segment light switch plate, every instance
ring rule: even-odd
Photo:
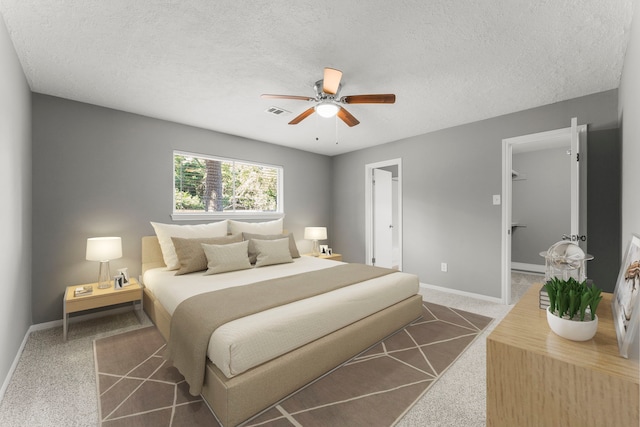
[[[501,196],[499,195],[493,195],[493,205],[500,205],[501,203]]]

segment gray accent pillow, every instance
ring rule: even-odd
[[[294,233],[285,234],[281,234],[265,235],[242,232],[244,240],[250,241],[249,246],[249,257],[252,264],[256,264],[257,255],[257,251],[254,244],[252,244],[251,240],[273,240],[285,238],[289,237],[289,250],[291,258],[299,258],[300,256],[293,234]]]
[[[283,239],[269,240],[250,240],[252,241],[257,252],[256,267],[293,262],[289,248],[289,238],[281,238]]]
[[[209,275],[232,271],[247,269],[252,267],[249,261],[248,254],[248,241],[243,241],[238,243],[232,243],[224,245],[219,245],[201,244],[208,262],[207,265],[208,269],[204,274]]]
[[[207,259],[201,244],[208,244],[223,245],[233,243],[242,242],[242,234],[220,237],[196,238],[189,238],[171,237],[180,266],[174,275],[181,275],[193,272],[202,271],[207,269]]]

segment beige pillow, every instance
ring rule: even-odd
[[[243,232],[243,239],[249,241],[249,258],[251,263],[254,264],[256,263],[257,251],[255,248],[255,244],[251,240],[273,240],[285,238],[289,238],[289,246],[290,256],[293,258],[299,258],[300,256],[293,234],[277,234],[269,235],[255,234]]]
[[[178,270],[180,266],[171,237],[192,238],[215,237],[227,236],[228,220],[223,221],[205,224],[189,225],[185,225],[167,224],[151,222],[157,236],[160,244],[164,262],[169,270]]]
[[[228,220],[231,234],[246,232],[256,234],[281,234],[283,231],[283,218],[278,219],[278,220],[262,222],[245,222],[232,220]]]
[[[242,234],[237,234],[223,237],[198,238],[189,239],[176,237],[171,238],[179,261],[180,267],[178,271],[174,275],[181,275],[193,272],[207,270],[207,259],[201,244],[203,243],[207,244],[222,245],[233,243],[242,242]]]
[[[201,244],[208,262],[207,263],[208,269],[204,275],[208,275],[252,268],[248,256],[248,241],[243,241],[238,243],[232,243],[224,245],[219,245]]]
[[[289,249],[289,238],[282,238],[284,239],[268,240],[252,240],[257,253],[256,267],[293,262]]]

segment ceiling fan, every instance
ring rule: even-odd
[[[360,123],[355,117],[339,104],[391,104],[395,103],[395,94],[376,94],[340,96],[342,72],[339,70],[331,68],[325,68],[323,79],[316,82],[314,88],[316,93],[315,97],[288,95],[261,94],[261,98],[284,99],[290,99],[315,102],[317,104],[306,110],[289,122],[291,126],[299,123],[306,118],[311,115],[314,111],[323,117],[332,117],[336,115],[350,127],[354,126]]]

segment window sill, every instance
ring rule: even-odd
[[[219,213],[192,213],[188,214],[184,213],[173,213],[171,217],[173,221],[195,221],[218,220],[230,219],[237,220],[244,220],[248,219],[259,220],[265,219],[269,220],[283,218],[285,213],[277,213],[279,212],[269,213],[258,212],[252,213],[241,213],[221,212]]]

